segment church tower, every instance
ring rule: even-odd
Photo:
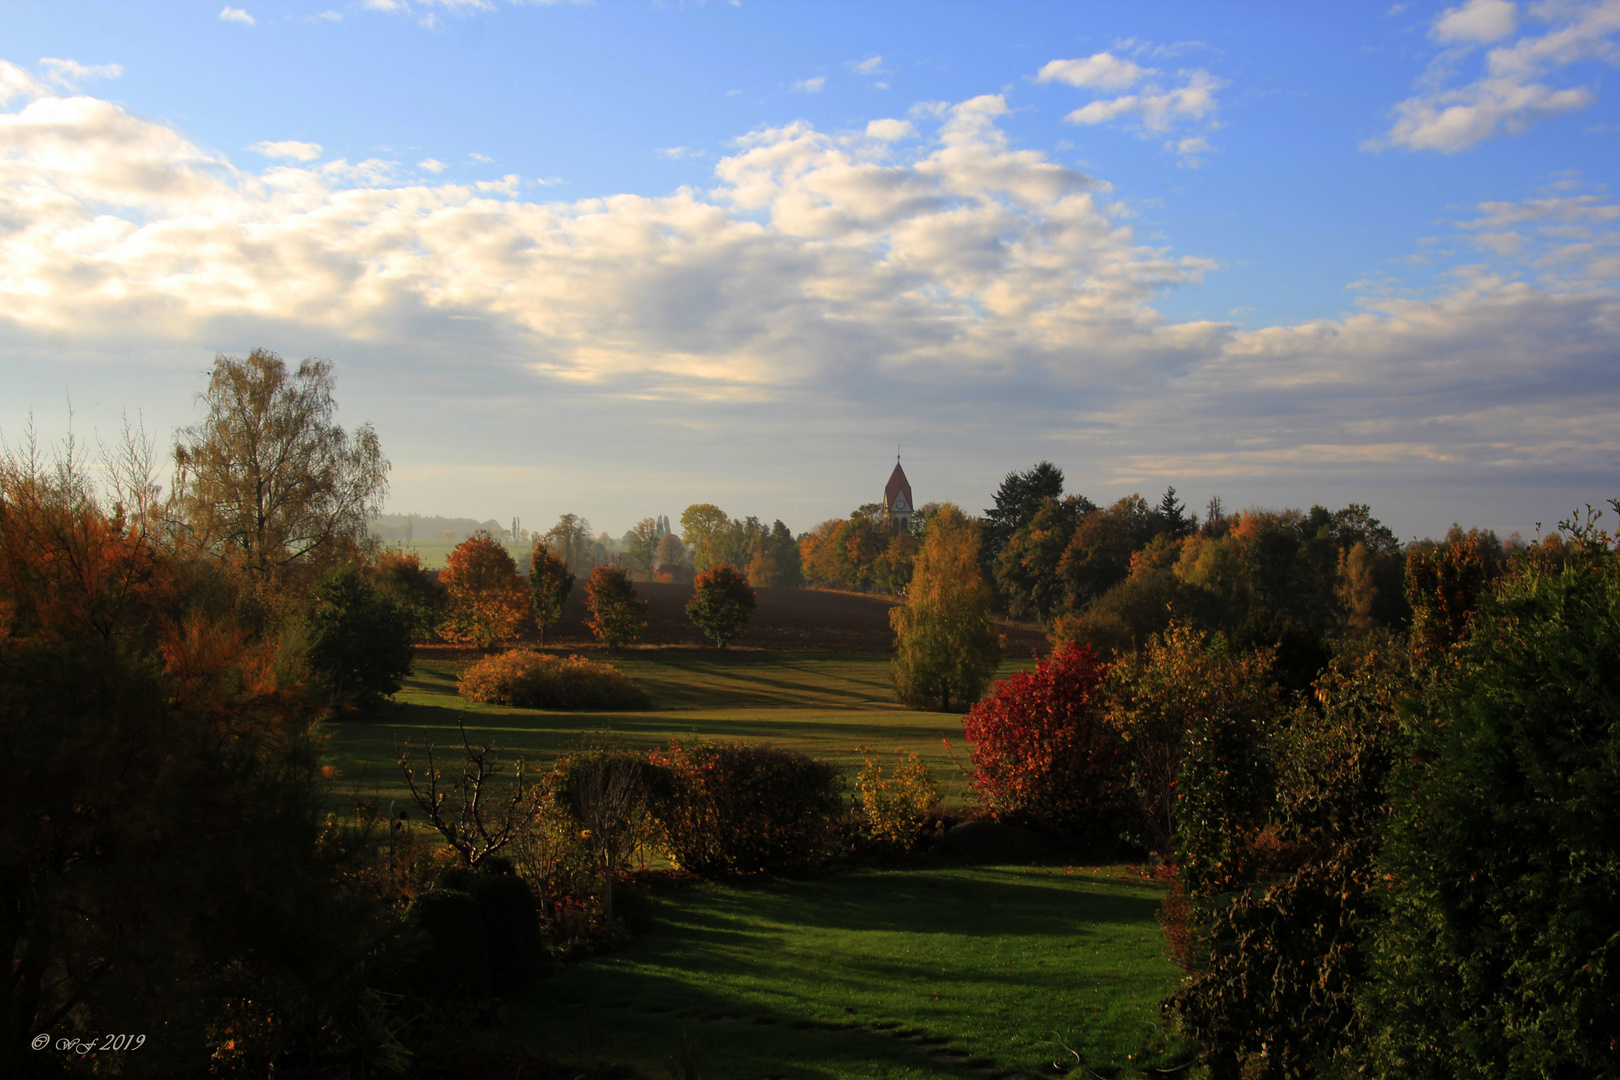
[[[899,532],[908,530],[915,504],[910,484],[901,466],[898,454],[896,464],[885,488],[883,504],[886,520],[894,531]]]

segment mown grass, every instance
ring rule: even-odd
[[[523,757],[531,768],[544,768],[589,736],[608,731],[632,748],[646,749],[690,736],[720,740],[766,741],[857,769],[862,745],[889,755],[898,748],[917,753],[933,768],[946,802],[962,803],[969,791],[958,766],[967,764],[958,715],[907,710],[894,703],[888,658],[873,655],[668,648],[632,651],[611,660],[647,691],[656,707],[644,712],[582,713],[510,708],[466,702],[456,694],[456,680],[467,661],[420,658],[396,701],[375,717],[331,723],[326,757],[336,774],[335,792],[398,800],[408,797],[395,762],[395,747],[408,740],[415,753],[426,743],[459,748],[458,717],[475,744],[493,740],[505,762]],[[1028,660],[1008,660],[1003,675],[1033,663]],[[944,746],[948,738],[955,748],[955,758]]]
[[[933,866],[898,870],[865,870],[813,881],[779,880],[675,889],[656,903],[654,929],[623,952],[573,965],[513,1006],[513,1033],[563,1061],[581,1065],[619,1063],[648,1076],[680,1075],[688,1063],[703,1080],[748,1077],[906,1078],[1048,1072],[1055,1061],[1102,1072],[1180,1061],[1183,1048],[1156,1023],[1157,1002],[1173,990],[1178,971],[1164,953],[1153,914],[1160,896],[1156,885],[1127,868]]]
[[[816,880],[765,880],[664,889],[653,895],[654,929],[620,952],[569,966],[530,995],[511,1001],[512,1033],[559,1060],[583,1066],[616,1061],[646,1076],[888,1078],[1051,1074],[1050,1063],[1083,1064],[1101,1074],[1179,1058],[1180,1050],[1157,1024],[1157,1003],[1173,989],[1178,972],[1164,953],[1154,915],[1158,886],[1129,868],[977,867],[923,861],[903,869],[850,871]],[[652,747],[683,736],[768,741],[855,768],[860,748],[916,751],[934,768],[948,802],[964,802],[968,787],[941,740],[950,738],[964,764],[959,715],[909,711],[893,703],[886,656],[787,652],[638,649],[615,660],[659,706],[647,712],[601,714],[515,709],[464,702],[454,690],[464,660],[423,658],[391,709],[378,718],[333,723],[328,758],[337,768],[336,798],[351,791],[408,803],[395,761],[396,744],[459,746],[458,716],[475,742],[493,740],[507,761],[521,756],[541,768],[591,734],[608,730],[632,747]],[[1032,662],[1012,661],[1003,674]]]

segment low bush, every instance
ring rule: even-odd
[[[489,950],[478,903],[466,891],[450,888],[436,888],[420,894],[412,902],[405,915],[407,925],[425,939],[426,947],[414,962],[411,983],[418,992],[438,996],[484,997],[490,990]]]
[[[973,785],[988,810],[998,817],[1029,824],[1085,842],[1109,846],[1117,839],[1128,800],[1125,751],[1118,736],[1105,720],[1102,687],[1108,668],[1089,647],[1067,645],[1032,670],[1019,673],[997,684],[992,694],[975,706],[963,720],[964,733],[970,744],[974,770]]]
[[[535,896],[526,882],[513,871],[512,863],[502,857],[489,860],[477,871],[459,867],[445,875],[443,887],[466,892],[475,902],[486,948],[489,986],[494,993],[501,994],[520,991],[532,985],[546,959],[540,936]]]
[[[645,693],[615,667],[578,656],[561,658],[524,650],[512,650],[484,658],[467,669],[458,683],[459,695],[472,701],[518,707],[569,710],[644,709],[649,703]]]
[[[655,767],[650,778],[650,805],[669,854],[681,868],[705,876],[799,869],[812,864],[822,855],[833,821],[842,809],[842,778],[835,766],[803,754],[766,745],[675,742],[668,749],[648,755]]]
[[[921,835],[930,813],[940,804],[940,794],[931,769],[914,753],[905,755],[897,748],[893,767],[886,769],[881,757],[869,754],[863,745],[861,749],[864,765],[856,783],[871,834],[880,841],[907,850],[915,846]]]

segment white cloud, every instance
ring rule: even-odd
[[[1214,93],[1228,84],[1200,69],[1187,74],[1185,85],[1158,92],[1149,91],[1142,93],[1095,101],[1072,112],[1064,119],[1079,125],[1095,125],[1134,115],[1148,131],[1159,133],[1168,131],[1179,121],[1202,120],[1212,117],[1219,107]]]
[[[447,166],[444,162],[431,158],[425,158],[418,162],[418,168],[436,174],[442,173]]]
[[[1517,6],[1512,0],[1468,0],[1465,4],[1444,10],[1435,20],[1431,29],[1431,37],[1442,43],[1488,44],[1510,35],[1517,29]]]
[[[795,82],[792,87],[793,92],[818,93],[823,89],[827,80],[825,76],[817,76]]]
[[[322,147],[317,143],[292,140],[262,141],[252,145],[249,149],[270,158],[308,162],[316,159],[321,155]]]
[[[1365,150],[1394,146],[1412,150],[1460,151],[1499,134],[1519,135],[1540,120],[1589,107],[1596,99],[1596,91],[1589,85],[1555,86],[1543,80],[1580,61],[1620,62],[1620,0],[1582,4],[1549,2],[1536,5],[1532,12],[1550,23],[1548,30],[1487,51],[1481,72],[1474,81],[1453,89],[1443,86],[1453,56],[1444,53],[1433,71],[1420,82],[1420,92],[1393,107],[1394,123],[1383,137],[1363,143]],[[1437,41],[1472,45],[1497,40],[1514,33],[1514,5],[1475,0],[1469,4],[1443,12],[1431,31]]]
[[[220,12],[218,18],[223,21],[237,22],[250,26],[256,25],[256,19],[243,9],[226,6]]]
[[[68,89],[75,89],[83,82],[96,79],[110,79],[119,77],[124,73],[121,65],[114,63],[99,65],[85,65],[73,60],[45,57],[39,61],[46,68],[48,78],[58,85]]]
[[[871,76],[883,73],[882,63],[883,57],[875,54],[861,61],[851,61],[846,65],[852,73],[861,76]]]
[[[1059,81],[1077,87],[1117,90],[1131,86],[1152,74],[1156,74],[1155,70],[1140,67],[1130,60],[1119,58],[1106,51],[1083,59],[1063,59],[1053,60],[1044,65],[1036,77],[1037,82]]]
[[[9,103],[13,98],[22,97],[33,98],[46,92],[43,86],[30,74],[17,66],[5,61],[0,61],[0,106]]]
[[[679,160],[704,156],[704,150],[683,146],[659,148],[656,152],[659,156],[668,160]]]
[[[494,159],[491,157],[477,152],[473,152],[468,155],[470,160],[479,163],[491,163]]]
[[[1059,59],[1045,63],[1034,78],[1041,83],[1060,82],[1076,88],[1106,94],[1134,87],[1136,92],[1099,97],[1067,114],[1065,121],[1082,127],[1122,122],[1144,136],[1164,136],[1189,126],[1217,127],[1218,91],[1229,84],[1203,69],[1183,69],[1170,78],[1157,69],[1144,67],[1112,52],[1103,52],[1081,59]],[[1186,135],[1168,140],[1164,145],[1182,155],[1182,164],[1196,166],[1199,162],[1197,155],[1212,149],[1204,135]],[[1120,51],[1173,54],[1198,44],[1153,48],[1149,43],[1129,38],[1115,43]]]
[[[501,194],[516,196],[521,192],[521,178],[516,174],[508,174],[499,181],[477,181],[474,186],[479,192]]]
[[[917,137],[918,133],[915,127],[908,121],[893,119],[877,119],[869,122],[864,132],[868,137],[886,142],[893,142]]]

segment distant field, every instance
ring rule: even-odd
[[[757,608],[746,635],[735,644],[742,648],[888,653],[895,647],[888,614],[897,601],[894,597],[813,589],[767,588],[757,590]],[[708,644],[684,612],[693,595],[692,585],[637,582],[634,588],[648,603],[649,623],[641,638],[642,644],[702,646]],[[547,630],[547,643],[584,646],[596,643],[586,624],[587,614],[583,579],[575,584],[560,624]],[[1043,631],[1028,624],[1002,622],[998,628],[1006,640],[1008,655],[1025,657],[1044,654],[1051,649]],[[441,566],[450,549],[417,545],[425,565]],[[436,562],[429,563],[428,553],[437,551]]]
[[[335,798],[353,792],[389,800],[407,797],[395,761],[396,744],[457,746],[457,718],[463,718],[474,742],[494,741],[507,761],[522,755],[533,766],[545,767],[588,735],[609,730],[633,747],[648,748],[690,735],[720,740],[766,741],[855,768],[860,764],[860,745],[891,754],[897,747],[920,754],[932,767],[948,802],[961,803],[969,789],[942,742],[950,738],[963,765],[967,764],[959,715],[906,710],[894,703],[888,658],[866,654],[808,653],[666,648],[634,650],[612,660],[648,692],[656,707],[648,712],[569,713],[487,706],[464,701],[456,693],[456,678],[477,653],[444,651],[422,654],[396,701],[375,718],[331,723],[327,762],[335,768]],[[1030,665],[1029,660],[1007,660],[1003,675]]]
[[[696,1075],[708,1080],[774,1077],[879,1080],[1051,1073],[1050,1064],[1085,1065],[1105,1077],[1183,1061],[1180,1045],[1156,1023],[1157,1002],[1173,991],[1180,972],[1165,954],[1154,915],[1161,891],[1128,867],[977,867],[936,864],[899,870],[865,870],[809,881],[772,880],[682,888],[657,895],[653,931],[623,952],[573,965],[512,1005],[512,1033],[566,1062],[630,1065],[645,1077]]]

